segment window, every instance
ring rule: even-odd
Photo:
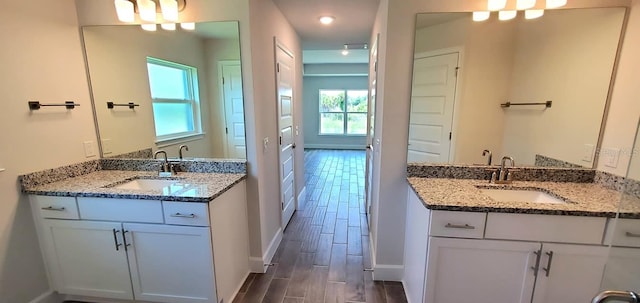
[[[155,128],[157,142],[181,138],[198,134],[201,134],[200,117],[197,81],[197,69],[193,67],[154,58],[147,57],[147,64]]]
[[[320,135],[366,135],[367,122],[368,94],[368,90],[333,90],[321,89],[319,93]]]

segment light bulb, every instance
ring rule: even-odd
[[[516,9],[519,10],[524,10],[532,8],[536,5],[536,0],[517,0],[516,5]]]
[[[114,4],[116,9],[116,11],[118,18],[121,22],[124,22],[131,23],[135,21],[134,8],[134,7],[133,3],[127,0],[114,0]]]
[[[154,1],[150,0],[137,0],[138,8],[140,16],[141,19],[145,21],[151,22],[155,22],[156,20],[156,5]]]
[[[341,54],[345,56],[349,54],[349,51],[345,49],[346,50],[342,50]]]
[[[325,24],[323,25],[328,25],[334,22],[335,21],[335,17],[331,16],[323,16],[319,18],[320,23]]]
[[[193,22],[185,22],[180,24],[181,28],[185,30],[195,30],[195,23]]]
[[[488,11],[474,11],[472,17],[473,21],[479,22],[482,21],[488,20],[490,16],[490,12]]]
[[[176,30],[176,24],[174,23],[163,23],[162,22],[161,27],[163,30],[172,31]]]
[[[514,19],[517,15],[517,11],[513,10],[510,10],[506,11],[499,11],[499,20],[504,21]]]
[[[546,7],[547,9],[558,8],[566,5],[567,4],[567,0],[546,0]]]
[[[156,31],[157,29],[157,28],[156,24],[141,24],[141,28],[146,31]]]
[[[525,13],[525,19],[535,19],[543,16],[544,14],[544,10],[540,9],[538,10],[526,10]]]
[[[176,0],[160,0],[160,4],[163,17],[164,20],[168,21],[177,22],[178,20],[178,4]]]
[[[507,0],[488,0],[488,10],[491,11],[496,11],[504,9],[506,6]]]

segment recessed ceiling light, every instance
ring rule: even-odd
[[[349,54],[348,45],[346,44],[344,44],[344,48],[341,53],[344,57],[345,56]]]
[[[331,16],[323,16],[319,18],[320,23],[325,24],[323,25],[328,25],[334,22],[335,21],[335,17]]]

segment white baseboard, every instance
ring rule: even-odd
[[[297,198],[298,206],[297,210],[298,209],[301,209],[305,207],[307,202],[306,199],[307,194],[306,193],[306,186],[304,186],[302,190],[300,192]]]
[[[404,274],[404,266],[400,265],[392,265],[376,264],[373,269],[374,269],[373,274],[373,279],[380,281],[402,281]]]
[[[337,144],[309,144],[305,143],[305,149],[322,149],[343,150],[365,150],[366,148],[366,143],[361,144],[363,145]]]
[[[55,292],[50,290],[42,294],[29,302],[30,303],[60,303],[63,301],[62,300],[59,295]]]
[[[250,257],[250,268],[251,272],[262,273],[266,272],[267,266],[271,261],[277,250],[282,240],[283,235],[282,228],[279,228],[274,236],[271,241],[267,249],[262,258],[254,257]]]

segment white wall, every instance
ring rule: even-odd
[[[320,122],[319,107],[319,89],[353,89],[368,90],[368,79],[366,76],[362,77],[334,76],[313,76],[311,77],[304,77],[303,84],[304,82],[303,97],[304,101],[303,108],[303,122],[305,130],[304,137],[304,143],[306,148],[334,148],[357,149],[364,149],[366,144],[366,136],[324,135],[319,135],[319,126]]]
[[[454,163],[482,163],[486,161],[482,155],[483,149],[489,149],[497,156],[502,154],[503,137],[495,134],[501,134],[504,127],[504,114],[499,104],[507,98],[513,55],[513,45],[516,27],[506,26],[495,18],[481,23],[473,22],[466,13],[463,18],[417,30],[415,44],[416,53],[429,52],[445,49],[459,48],[462,52],[460,60],[458,82],[458,94],[456,98],[456,109],[452,141],[454,148]]]
[[[516,163],[531,164],[535,163],[535,155],[539,154],[583,166],[592,167],[593,161],[582,161],[585,143],[596,147],[606,101],[625,11],[621,8],[607,10],[595,9],[573,10],[569,12],[557,11],[549,11],[539,20],[545,22],[518,22],[517,27],[515,58],[511,75],[510,93],[507,100],[514,102],[542,102],[553,99],[553,107],[547,110],[542,106],[531,108],[514,108],[505,109],[504,142],[504,150],[516,159]]]
[[[36,0],[31,2],[18,1],[4,2],[0,15],[0,40],[4,41],[0,50],[2,69],[0,73],[0,102],[3,106],[0,116],[0,143],[0,168],[6,168],[5,172],[0,172],[0,303],[28,302],[49,289],[31,214],[26,197],[20,193],[16,177],[21,174],[79,162],[86,160],[83,149],[83,140],[96,142],[96,138],[74,4],[71,0],[52,1]],[[44,103],[59,103],[70,99],[82,105],[72,110],[60,108],[45,108],[30,113],[27,106],[28,100],[38,100]]]
[[[117,155],[148,148],[166,150],[170,157],[178,157],[178,146],[162,146],[157,148],[152,103],[146,61],[147,56],[182,64],[197,68],[201,121],[204,137],[188,142],[189,153],[203,157],[214,157],[212,140],[220,141],[221,130],[214,131],[210,128],[212,100],[208,91],[211,81],[208,74],[204,40],[190,33],[161,31],[153,32],[144,31],[138,26],[94,26],[84,28],[83,32],[96,111],[101,140],[110,140],[112,152],[104,156]],[[133,110],[124,107],[109,109],[105,106],[107,101],[118,103],[134,102],[141,105]]]

